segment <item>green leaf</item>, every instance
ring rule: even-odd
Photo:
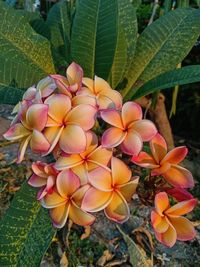
[[[106,79],[108,78],[113,61],[116,47],[117,39],[117,16],[118,12],[117,5],[117,0],[112,0],[108,1],[104,0],[78,0],[76,6],[76,11],[73,23],[72,30],[72,38],[71,43],[72,51],[72,59],[83,67],[85,75],[93,79],[94,74]]]
[[[154,92],[156,91],[165,89],[173,87],[178,85],[182,85],[191,83],[198,82],[200,81],[200,65],[192,65],[190,66],[182,67],[182,68],[174,70],[164,73],[149,81],[141,87],[138,90],[134,95],[134,93],[130,91],[129,95],[127,96],[130,98],[136,99]]]
[[[22,186],[19,192],[17,192],[12,202],[10,207],[1,221],[0,228],[0,266],[7,266],[18,267],[27,266],[36,267],[40,266],[40,263],[43,255],[47,249],[55,233],[55,229],[53,228],[46,210],[42,208],[36,199],[36,191],[32,188],[25,182]]]
[[[138,39],[135,55],[129,74],[126,78],[128,79],[128,83],[122,94],[125,96],[136,81],[139,82],[144,83],[162,73],[175,68],[184,58],[187,55],[194,44],[200,33],[200,9],[182,9],[180,8],[169,12],[167,14],[161,17],[145,29]]]
[[[53,47],[56,51],[63,59],[61,63],[62,64],[68,64],[66,63],[70,61],[70,33],[71,29],[70,12],[70,3],[65,1],[61,1],[53,6],[50,10],[47,17],[46,24],[49,29],[49,35],[48,39],[49,39]]]

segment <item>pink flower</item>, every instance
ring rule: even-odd
[[[131,170],[120,160],[114,157],[111,160],[111,170],[99,167],[89,172],[88,178],[90,183],[92,187],[88,189],[83,199],[82,205],[82,209],[91,212],[96,212],[104,209],[106,216],[110,219],[117,222],[122,223],[129,219],[129,208],[126,202],[131,200],[131,198],[135,192],[138,183],[138,179],[131,180]]]
[[[158,133],[150,142],[151,156],[145,152],[141,152],[138,156],[132,156],[132,162],[142,167],[148,168],[152,169],[151,174],[152,176],[161,175],[164,177],[167,182],[175,187],[189,188],[194,186],[194,181],[191,172],[184,168],[178,165],[185,157],[188,151],[186,147],[182,146],[183,147],[178,147],[173,149],[167,153],[167,146],[165,141],[163,137]]]
[[[124,153],[131,155],[137,155],[141,151],[144,141],[150,141],[157,132],[155,125],[151,121],[147,120],[142,120],[142,111],[141,107],[137,104],[133,102],[126,102],[123,106],[121,112],[114,110],[105,110],[101,111],[101,118],[108,123],[113,126],[104,132],[102,138],[102,146],[108,148],[112,148],[117,146],[121,144],[121,148]]]
[[[169,201],[167,194],[165,192],[161,192],[156,195],[155,200],[155,208],[151,214],[151,220],[155,233],[157,239],[166,246],[171,247],[175,244],[176,240],[185,241],[190,240],[194,238],[196,234],[193,226],[191,222],[187,219],[181,216],[193,210],[193,209],[197,203],[197,199],[192,199],[185,201],[180,202],[175,205],[171,207]]]

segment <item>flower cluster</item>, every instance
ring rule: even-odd
[[[108,83],[95,75],[94,80],[83,77],[83,72],[81,67],[74,62],[67,68],[66,77],[59,75],[51,75],[43,79],[35,86],[30,87],[25,93],[22,100],[14,109],[16,115],[11,124],[10,128],[3,136],[9,140],[17,140],[20,144],[17,162],[22,162],[28,144],[31,150],[44,156],[52,153],[55,162],[49,164],[41,162],[33,163],[32,167],[33,173],[28,182],[31,186],[39,188],[37,198],[43,207],[48,209],[53,222],[54,226],[60,228],[64,226],[68,218],[78,225],[86,226],[92,224],[95,219],[93,213],[103,210],[109,219],[119,223],[125,222],[129,217],[130,212],[127,202],[129,202],[136,191],[140,177],[133,176],[130,166],[123,159],[122,154],[127,154],[126,158],[131,156],[132,163],[151,170],[149,174],[153,178],[162,177],[165,186],[159,187],[155,193],[155,210],[152,211],[151,220],[158,240],[168,246],[173,246],[176,240],[188,240],[194,238],[195,234],[193,226],[186,218],[180,217],[193,209],[197,201],[185,190],[194,186],[192,174],[184,168],[178,165],[186,156],[188,150],[184,147],[178,147],[167,153],[167,146],[165,140],[158,132],[153,122],[143,118],[142,109],[137,103],[130,101],[123,104],[120,93],[112,89]],[[151,154],[142,151],[144,142],[149,142]],[[170,207],[169,197],[180,203]],[[105,123],[111,126],[106,127]]]

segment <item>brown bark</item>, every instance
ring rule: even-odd
[[[165,104],[165,98],[163,94],[161,93],[159,93],[155,109],[154,110],[151,106],[151,99],[146,98],[148,97],[143,97],[135,101],[140,104],[143,108],[148,109],[149,114],[151,118],[154,122],[156,124],[157,128],[160,133],[165,139],[167,143],[168,147],[169,150],[173,148],[174,146],[174,142],[171,128],[167,114]]]

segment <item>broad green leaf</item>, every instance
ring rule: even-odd
[[[175,68],[184,58],[187,55],[194,44],[200,33],[200,10],[191,8],[185,9],[178,8],[178,9],[169,12],[165,15],[161,17],[145,29],[138,39],[135,55],[130,71],[127,77],[128,83],[122,94],[125,96],[136,81],[139,82],[144,83],[162,73]]]
[[[182,68],[174,70],[161,74],[155,78],[149,81],[141,87],[139,88],[135,94],[134,93],[130,91],[129,95],[127,96],[130,98],[136,99],[159,90],[170,88],[178,85],[182,85],[196,82],[200,82],[200,65],[192,65],[190,66],[182,67]]]
[[[70,12],[70,6],[69,8],[70,3],[65,1],[61,1],[53,6],[50,10],[47,17],[46,24],[49,29],[49,35],[48,39],[49,39],[53,47],[63,60],[62,65],[64,61],[66,65],[70,60],[70,33],[71,29]]]
[[[117,16],[118,12],[117,5],[117,0],[112,0],[108,1],[104,0],[77,0],[76,7],[76,11],[73,23],[72,30],[71,50],[72,54],[72,59],[83,67],[85,75],[93,79],[94,74],[106,79],[108,78],[114,57],[116,47],[117,39]]]
[[[52,239],[55,233],[55,229],[53,228],[46,210],[41,208],[40,204],[36,201],[36,191],[32,188],[25,182],[22,186],[20,190],[16,194],[12,202],[10,207],[1,221],[0,228],[0,266],[24,267],[27,266],[36,267],[40,266],[40,262]]]

